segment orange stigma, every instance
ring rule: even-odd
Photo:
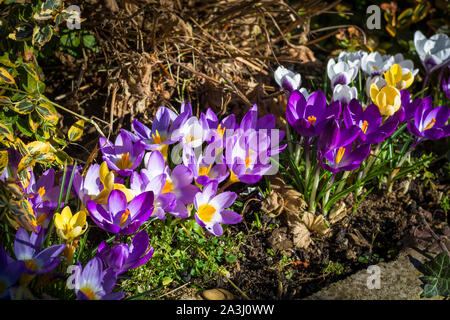
[[[337,154],[336,159],[336,164],[339,164],[341,161],[346,149],[344,147],[340,147]]]
[[[127,208],[124,213],[122,215],[120,222],[120,227],[124,227],[123,226],[128,219],[128,218],[130,214],[130,212]]]
[[[430,129],[435,125],[436,120],[437,119],[433,118],[432,119],[428,124],[423,131]]]
[[[362,128],[361,128],[364,134],[366,134],[368,126],[368,123],[365,119],[363,122]]]
[[[310,116],[307,118],[309,123],[310,123],[314,126],[316,122],[317,118],[314,116]]]
[[[199,217],[202,221],[207,223],[211,221],[213,216],[216,211],[216,210],[212,205],[207,204],[199,206],[198,211],[198,215]]]
[[[116,163],[117,166],[120,170],[131,169],[132,165],[129,158],[129,152],[125,153],[127,154],[122,154],[121,159],[119,159]]]

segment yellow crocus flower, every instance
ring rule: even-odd
[[[391,116],[397,111],[398,111],[401,105],[401,98],[400,91],[394,87],[389,85],[385,86],[380,90],[375,84],[372,84],[370,91],[370,96],[375,105],[379,108],[380,114],[383,116]]]
[[[54,219],[54,223],[57,230],[57,233],[60,238],[69,243],[80,236],[85,232],[87,228],[86,215],[86,211],[84,210],[78,212],[73,216],[71,210],[67,205],[60,213],[56,213]]]
[[[399,90],[408,89],[406,88],[410,87],[414,80],[414,77],[411,72],[404,74],[403,73],[401,66],[398,64],[394,64],[388,71],[384,73],[384,77],[388,85],[394,87]]]
[[[125,195],[127,199],[127,202],[130,202],[135,196],[132,190],[128,189],[125,185],[121,184],[114,183],[115,176],[113,171],[110,171],[108,167],[106,162],[104,162],[100,165],[99,172],[99,176],[100,180],[104,187],[102,191],[92,200],[102,205],[107,204],[108,197],[112,190],[116,189],[122,191]]]

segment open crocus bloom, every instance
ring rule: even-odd
[[[103,155],[103,160],[107,162],[109,168],[117,172],[123,176],[128,176],[132,174],[133,170],[141,164],[145,149],[144,145],[140,141],[133,143],[130,135],[124,132],[120,132],[116,139],[114,145],[106,139],[102,137],[99,138],[99,142]]]
[[[9,294],[9,288],[15,285],[24,271],[25,269],[25,263],[22,261],[16,261],[11,258],[0,244],[0,299],[8,298]]]
[[[127,205],[127,200],[125,194],[119,190],[113,190],[108,197],[108,204],[106,209],[101,205],[93,201],[88,201],[87,208],[93,221],[101,228],[108,232],[124,234],[134,234],[144,222],[148,220],[153,211],[153,205],[154,197],[153,192],[150,191],[144,192],[134,198]]]
[[[440,68],[450,62],[450,40],[447,35],[443,34],[436,34],[429,38],[429,39],[424,36],[422,32],[416,31],[414,35],[414,45],[417,52],[425,68],[428,73]]]
[[[374,75],[376,76],[368,77],[367,76],[366,83],[366,91],[367,97],[371,98],[370,97],[370,89],[373,83],[374,84],[375,84],[379,91],[380,90],[385,86],[388,84],[387,83],[383,77],[379,75]]]
[[[341,110],[340,102],[336,101],[327,106],[325,95],[320,91],[314,92],[307,101],[305,99],[303,95],[297,91],[293,91],[290,95],[286,111],[287,120],[291,125],[301,136],[312,137],[319,135],[327,121],[332,118],[339,117]]]
[[[194,200],[194,205],[196,210],[195,217],[196,220],[199,225],[206,228],[209,232],[217,236],[221,236],[223,233],[223,229],[220,223],[227,224],[234,224],[238,223],[243,219],[240,215],[233,211],[224,209],[232,205],[237,196],[234,192],[223,192],[217,195],[216,196],[218,183],[214,181],[208,184],[203,190],[203,191],[196,194]]]
[[[132,125],[133,131],[138,138],[142,140],[146,149],[149,150],[158,150],[162,148],[167,149],[168,145],[175,142],[169,139],[169,127],[171,123],[175,120],[177,116],[173,111],[168,108],[164,107],[159,107],[156,113],[153,121],[151,130],[146,126],[137,120],[133,120]]]
[[[378,52],[373,52],[363,57],[362,56],[361,64],[361,68],[366,75],[371,77],[376,75],[380,75],[387,70],[393,65],[394,61],[394,57],[387,55],[382,55]]]
[[[408,89],[406,88],[410,87],[414,80],[414,77],[410,71],[406,73],[403,72],[401,66],[398,64],[394,64],[384,75],[387,85],[397,88],[399,90]]]
[[[271,168],[271,164],[269,156],[270,142],[270,138],[264,132],[256,131],[249,131],[249,133],[244,135],[235,136],[227,141],[225,160],[231,172],[230,177],[230,182],[236,182],[240,181],[246,183],[255,183],[261,179],[263,175],[267,173]]]
[[[72,242],[73,240],[77,238],[84,233],[87,229],[86,214],[85,210],[82,210],[73,215],[69,206],[66,206],[61,213],[56,213],[54,218],[54,222],[58,236],[62,239],[68,243]]]
[[[342,61],[346,62],[352,67],[359,69],[361,65],[361,62],[362,58],[366,56],[367,52],[360,50],[355,52],[350,52],[342,51],[340,52],[338,57],[338,61]]]
[[[56,268],[60,262],[59,256],[66,246],[65,244],[51,246],[42,250],[41,249],[43,243],[45,231],[42,227],[38,226],[37,229],[38,232],[32,232],[30,236],[25,229],[19,228],[17,231],[14,243],[14,250],[17,259],[25,262],[25,266],[26,268],[24,272],[28,274],[41,274],[49,272]]]
[[[340,120],[332,119],[324,129],[321,134],[318,141],[318,149],[317,153],[321,166],[326,170],[336,173],[340,171],[352,171],[359,167],[361,162],[366,159],[370,151],[370,144],[364,144],[353,148],[353,143],[358,137],[360,133],[360,129],[356,126],[348,128],[339,124]]]
[[[440,139],[446,137],[450,135],[450,125],[445,125],[449,119],[450,113],[450,108],[446,106],[440,106],[433,109],[433,105],[422,103],[417,109],[414,116],[414,119],[407,123],[407,127],[410,133],[417,137],[417,143],[425,139],[430,139],[435,140]]]
[[[349,103],[352,99],[356,99],[358,95],[358,93],[356,87],[350,87],[347,85],[345,85],[338,84],[334,87],[333,92],[332,101],[338,101],[343,105],[345,105]]]
[[[117,274],[121,274],[130,269],[136,268],[148,262],[154,253],[154,247],[149,247],[149,238],[148,233],[144,230],[142,230],[133,237],[131,245],[121,244],[109,248],[105,241],[101,242],[98,248],[98,254],[108,268],[112,268]]]
[[[123,292],[112,292],[117,280],[117,275],[113,269],[109,268],[105,270],[103,268],[103,262],[99,257],[95,257],[87,263],[83,269],[79,263],[76,265],[74,281],[75,283],[75,292],[79,300],[119,300],[123,298],[124,294]]]
[[[361,130],[360,140],[367,144],[374,144],[382,141],[394,133],[397,127],[399,122],[397,119],[389,118],[382,124],[383,120],[377,106],[373,104],[364,109],[358,101],[354,98],[344,109],[344,122],[347,128],[357,125]]]
[[[128,202],[132,200],[135,196],[133,191],[127,188],[123,184],[115,183],[116,178],[113,171],[110,171],[108,167],[107,162],[103,162],[99,167],[95,164],[91,166],[93,171],[89,175],[89,169],[84,182],[81,180],[82,184],[80,184],[79,180],[74,179],[74,183],[76,183],[76,190],[79,190],[78,193],[83,203],[87,204],[87,201],[92,200],[100,204],[106,204],[108,197],[113,190],[119,190],[123,192],[126,196]],[[100,180],[101,185],[103,185],[103,189],[97,194],[98,180]],[[93,185],[89,185],[90,182]],[[95,193],[92,196],[91,193]],[[83,187],[78,187],[82,185]]]
[[[394,87],[388,85],[383,87],[380,91],[375,84],[372,84],[370,90],[370,96],[372,100],[378,107],[381,115],[386,116],[391,116],[400,109],[401,105],[401,98],[400,91]]]
[[[414,65],[413,61],[408,59],[404,59],[404,57],[402,53],[397,53],[399,54],[394,55],[394,64],[398,64],[401,67],[403,74],[408,74],[406,73],[411,72],[413,77],[415,77],[417,74],[419,70],[418,68],[414,69]]]
[[[290,92],[294,91],[299,89],[301,85],[301,75],[297,73],[295,73],[287,69],[282,66],[280,66],[275,70],[274,75],[275,80],[280,87]]]
[[[333,59],[329,59],[327,66],[327,73],[330,80],[333,89],[337,84],[347,85],[353,81],[356,77],[358,73],[358,68],[350,66],[349,64],[343,61],[339,61],[337,62]]]

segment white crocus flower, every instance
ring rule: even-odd
[[[413,76],[416,76],[419,70],[418,69],[414,69],[414,65],[413,61],[408,59],[404,59],[404,58],[403,54],[399,53],[395,55],[394,56],[394,64],[399,64],[402,70],[402,74],[404,74],[404,75],[410,72],[411,72]]]
[[[332,88],[334,88],[337,84],[341,84],[346,85],[352,82],[356,77],[358,72],[358,68],[350,66],[347,62],[339,61],[336,63],[334,59],[329,59],[327,66],[327,71],[329,79],[330,79]]]
[[[350,87],[346,85],[337,84],[334,89],[333,92],[332,101],[340,101],[342,105],[343,104],[348,104],[352,99],[356,99],[358,95],[357,89],[354,87]]]
[[[358,70],[360,67],[362,58],[368,54],[364,51],[360,50],[359,51],[353,52],[348,52],[344,51],[340,52],[339,56],[338,57],[338,61],[343,61],[348,63],[351,67],[356,67]]]
[[[417,52],[427,72],[429,73],[449,63],[450,61],[450,40],[448,36],[444,34],[439,33],[434,35],[428,39],[420,31],[416,31],[414,35],[414,45]]]
[[[301,82],[301,75],[287,69],[282,66],[279,66],[274,73],[274,76],[275,80],[279,86],[288,91],[291,92],[300,88]]]
[[[302,94],[304,97],[307,102],[312,93],[308,93],[307,89],[303,87],[299,89],[299,92],[302,93]]]
[[[390,55],[382,55],[378,52],[373,52],[361,58],[361,68],[364,73],[368,76],[373,77],[371,76],[379,75],[388,70],[394,63],[394,57]]]
[[[375,84],[377,86],[378,90],[380,90],[385,86],[388,84],[382,76],[374,76],[372,77],[368,77],[366,80],[366,93],[369,98],[370,98],[370,89],[372,85],[373,84]]]

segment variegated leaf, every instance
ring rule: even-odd
[[[4,82],[8,84],[14,84],[15,82],[14,78],[12,77],[8,71],[4,68],[0,67],[0,83],[3,82]]]
[[[71,126],[68,132],[68,139],[73,142],[74,141],[76,141],[80,139],[83,133],[84,127],[84,120],[78,120],[75,124]]]
[[[9,97],[4,96],[0,96],[0,106],[10,106],[12,103],[10,99],[9,98]]]
[[[20,114],[27,114],[31,113],[34,109],[34,104],[31,102],[27,100],[26,101],[22,101],[16,104],[13,104],[10,108],[14,111]]]

